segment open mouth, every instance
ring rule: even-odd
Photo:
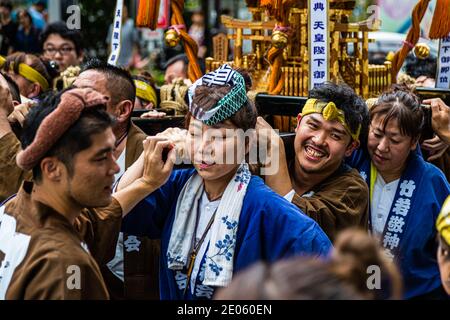
[[[327,153],[322,150],[315,148],[309,145],[308,145],[304,147],[306,154],[309,158],[316,160],[319,160],[326,157],[327,155]]]

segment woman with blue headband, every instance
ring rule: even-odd
[[[144,144],[144,155],[123,177],[119,189],[138,178],[148,185],[119,200],[126,213],[141,199],[146,198],[139,202],[123,221],[123,231],[152,238],[161,238],[160,279],[160,293],[162,299],[211,299],[216,289],[227,286],[236,272],[259,260],[272,261],[295,255],[327,256],[332,244],[316,222],[304,215],[301,211],[268,188],[260,178],[252,175],[245,159],[249,155],[250,143],[244,133],[256,128],[256,109],[247,97],[247,88],[251,82],[250,78],[231,68],[226,64],[215,71],[207,74],[195,82],[189,92],[190,102],[185,153],[195,168],[171,171],[175,156],[174,148],[169,152],[165,161],[142,164],[145,158],[150,159],[152,155],[171,145],[169,141],[160,141],[156,138],[148,138]],[[155,176],[148,175],[146,171],[159,171]],[[167,171],[171,172],[168,178],[160,179]],[[146,189],[148,196],[141,197]]]

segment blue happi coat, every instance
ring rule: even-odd
[[[445,200],[450,193],[450,186],[441,170],[424,160],[419,151],[412,151],[408,159],[406,167],[400,179],[398,186],[381,239],[381,243],[388,257],[392,258],[399,265],[404,283],[404,298],[408,299],[431,292],[441,286],[440,276],[436,256],[437,249],[435,221]],[[369,154],[364,148],[359,148],[347,162],[358,170],[370,188],[371,184],[371,160]],[[369,225],[371,221],[370,214]]]
[[[327,256],[332,247],[331,242],[316,222],[305,215],[295,206],[278,195],[266,186],[261,178],[253,175],[248,186],[239,220],[233,264],[233,272],[237,272],[260,260],[264,260],[269,262],[295,255],[302,255]],[[160,277],[160,294],[162,299],[211,299],[216,288],[202,285],[205,266],[205,257],[196,257],[202,259],[201,266],[195,281],[194,294],[191,293],[191,288],[184,293],[186,285],[186,267],[178,272],[167,268],[167,251],[174,219],[177,200],[181,190],[187,181],[196,171],[192,169],[174,171],[166,184],[142,201],[124,218],[122,228],[124,232],[140,236],[147,236],[151,238],[161,238]]]

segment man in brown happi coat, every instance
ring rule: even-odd
[[[17,156],[17,165],[25,171],[33,170],[33,182],[25,181],[16,195],[9,199],[0,208],[0,299],[108,299],[109,295],[98,265],[106,262],[113,256],[122,216],[122,210],[118,202],[111,197],[114,176],[119,170],[113,154],[116,139],[112,130],[113,118],[104,111],[108,98],[91,89],[73,89],[48,98],[30,112],[21,140],[23,149]]]
[[[344,163],[344,158],[350,156],[355,149],[359,147],[360,133],[364,132],[368,121],[368,110],[363,100],[357,96],[351,88],[345,85],[327,83],[310,91],[309,98],[298,118],[298,122],[294,144],[295,158],[288,164],[286,160],[283,141],[279,138],[280,151],[277,159],[279,163],[279,171],[274,175],[266,175],[265,182],[278,193],[296,205],[306,214],[318,222],[329,238],[333,241],[340,230],[353,226],[367,227],[369,198],[367,185],[356,170],[351,168]],[[269,127],[260,117],[259,122],[259,128]]]

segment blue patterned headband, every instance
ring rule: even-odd
[[[241,74],[232,69],[229,65],[225,64],[216,70],[206,74],[195,82],[189,89],[189,110],[195,118],[210,126],[214,125],[228,119],[233,115],[246,103],[247,99],[245,81]],[[214,85],[221,86],[230,85],[233,89],[226,95],[212,108],[206,111],[202,107],[192,103],[196,88],[200,85],[212,86]]]

